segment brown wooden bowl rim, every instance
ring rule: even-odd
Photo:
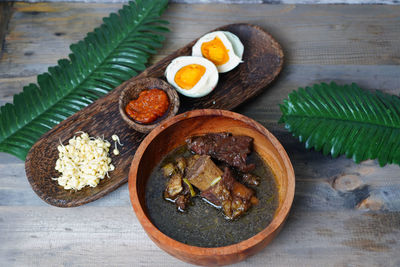
[[[209,109],[201,109],[186,112],[173,117],[165,121],[152,131],[142,142],[138,148],[132,161],[129,173],[128,184],[131,203],[138,219],[144,229],[150,237],[155,239],[164,245],[172,248],[183,255],[188,254],[201,256],[224,255],[233,255],[255,246],[272,234],[283,224],[289,212],[294,198],[295,186],[295,177],[293,167],[285,150],[275,136],[259,123],[243,115],[233,112],[225,110]],[[157,136],[166,129],[174,124],[184,120],[203,116],[221,116],[252,124],[253,128],[263,134],[273,145],[277,150],[283,161],[288,175],[288,186],[286,196],[280,208],[269,225],[260,232],[248,239],[235,244],[221,247],[208,248],[188,245],[175,240],[161,232],[151,221],[146,215],[140,204],[137,192],[136,182],[138,166],[141,159],[147,147],[152,141]]]
[[[161,79],[157,78],[146,77],[146,78],[137,79],[131,82],[126,83],[124,86],[125,87],[121,92],[118,103],[119,109],[120,114],[125,122],[133,129],[142,133],[148,133],[164,121],[174,116],[178,111],[180,104],[179,96],[173,86]],[[137,84],[151,84],[156,82],[159,83],[163,86],[156,88],[162,90],[166,92],[168,96],[170,101],[170,105],[168,109],[166,114],[159,120],[153,123],[149,124],[143,124],[135,122],[132,118],[127,115],[125,111],[125,107],[123,104],[126,98],[132,98],[130,92],[133,86]],[[143,88],[138,88],[140,91],[147,90],[146,86],[143,86]]]

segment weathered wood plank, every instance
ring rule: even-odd
[[[13,2],[3,2],[1,3],[0,4],[0,59],[1,59],[4,42],[4,38],[6,34],[10,17],[11,17],[12,11]]]
[[[100,262],[102,266],[131,265],[140,266],[188,266],[159,249],[147,238],[130,207],[83,207],[72,209],[60,209],[52,207],[0,207],[0,257],[6,266],[42,266],[53,265],[76,266],[93,266]],[[304,212],[294,209],[291,213],[284,229],[270,245],[258,254],[234,266],[396,266],[400,265],[400,260],[397,254],[400,246],[397,240],[400,236],[399,228],[400,213],[368,213],[343,211],[325,212]],[[384,253],[385,257],[378,257]]]
[[[322,65],[315,68],[317,70],[328,65],[348,65],[351,69],[355,65],[398,65],[400,61],[400,48],[396,43],[400,34],[400,18],[398,14],[400,7],[375,6],[304,6],[261,5],[256,8],[252,5],[229,6],[223,5],[214,5],[211,11],[203,5],[172,5],[163,17],[171,22],[171,33],[167,35],[165,46],[157,56],[153,57],[151,64],[159,60],[205,32],[223,24],[241,21],[257,24],[271,32],[283,46],[286,54],[287,64],[314,65]],[[13,94],[21,91],[23,86],[36,80],[36,75],[44,72],[59,59],[67,56],[69,52],[69,45],[83,38],[86,32],[90,31],[101,23],[101,18],[109,13],[120,8],[121,4],[72,4],[60,3],[56,4],[44,3],[34,4],[16,3],[16,10],[9,26],[11,32],[6,37],[4,53],[0,67],[0,104],[11,101]],[[335,71],[340,75],[342,66],[338,66]],[[230,11],[237,16],[232,17]]]
[[[176,3],[199,4],[213,4],[217,3],[230,4],[261,4],[265,3],[272,4],[378,4],[397,5],[400,3],[396,0],[321,0],[317,1],[313,0],[170,0],[171,3]],[[47,0],[47,2],[74,2],[97,3],[126,3],[130,0]],[[33,3],[38,2],[42,2],[42,0],[15,0],[18,2],[31,2]]]
[[[172,5],[163,17],[171,22],[171,30],[164,47],[157,57],[152,58],[153,63],[205,32],[223,24],[238,22],[247,22],[257,24],[269,31],[283,44],[289,64],[350,65],[380,64],[395,65],[400,62],[400,49],[396,42],[400,32],[398,11],[400,7],[378,6],[303,6],[261,5],[254,8],[254,5],[213,5],[212,9],[202,5]],[[54,65],[59,58],[68,56],[70,44],[83,38],[86,32],[90,31],[101,23],[101,18],[121,7],[121,4],[90,4],[42,3],[31,5],[17,2],[16,11],[10,25],[10,33],[6,39],[6,47],[0,70],[0,84],[4,82],[9,85],[14,77],[24,77],[24,83],[33,82],[36,75],[47,70],[48,66]]]

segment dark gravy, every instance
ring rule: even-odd
[[[272,220],[278,204],[278,193],[273,174],[270,169],[256,152],[252,152],[248,158],[247,162],[256,164],[256,168],[252,173],[260,177],[261,181],[258,187],[251,187],[256,191],[256,195],[259,200],[259,204],[250,208],[242,217],[232,221],[225,219],[223,213],[206,202],[199,196],[192,199],[192,205],[190,205],[187,211],[183,213],[179,212],[174,204],[163,199],[163,192],[167,180],[162,173],[161,167],[180,156],[188,157],[190,153],[185,146],[181,146],[168,154],[156,167],[152,172],[146,186],[145,196],[147,212],[154,225],[162,232],[168,236],[178,241],[189,245],[203,247],[218,247],[230,245],[243,241],[255,235],[268,226]]]

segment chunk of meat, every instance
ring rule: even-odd
[[[208,155],[229,165],[234,167],[243,172],[249,172],[255,168],[255,164],[246,164],[247,155],[251,153],[251,149],[253,141],[252,137],[246,136],[234,136],[230,133],[223,132],[225,133],[212,133],[201,136],[195,136],[187,139],[186,141],[188,148],[197,154],[202,155]]]
[[[187,167],[186,172],[192,168],[192,167],[195,163],[200,157],[201,156],[196,154],[194,155],[193,155],[187,159]]]
[[[212,184],[214,180],[222,176],[223,172],[217,167],[208,155],[202,155],[192,164],[191,168],[187,170],[186,176],[189,182],[196,187],[201,191],[207,190]]]
[[[188,194],[182,195],[184,194],[180,194],[175,200],[175,203],[178,209],[178,210],[182,212],[186,210],[187,207],[189,202],[190,202],[190,198]]]
[[[250,200],[251,198],[254,194],[253,190],[247,187],[239,182],[235,181],[233,184],[232,194],[236,197],[247,200]]]
[[[178,194],[182,192],[183,188],[182,183],[182,175],[179,173],[173,173],[171,177],[168,182],[164,192],[164,197],[168,199],[174,200]]]
[[[180,156],[177,160],[176,158],[176,165],[179,170],[183,175],[185,171],[185,169],[187,164],[185,158],[181,157]]]
[[[260,178],[258,176],[248,173],[244,174],[243,174],[242,178],[242,182],[246,184],[246,185],[253,186],[258,186],[260,182]]]
[[[238,217],[244,213],[253,205],[257,204],[258,200],[255,196],[253,190],[249,188],[235,180],[229,168],[225,167],[224,172],[222,178],[218,183],[206,190],[201,193],[201,196],[207,199],[209,202],[218,207],[221,207],[225,215],[229,219],[233,219]]]
[[[175,171],[175,167],[173,163],[169,163],[167,164],[162,167],[163,175],[166,177],[170,177]]]
[[[163,173],[165,177],[170,177],[166,185],[164,192],[164,197],[165,199],[175,203],[179,211],[184,211],[187,207],[190,200],[190,189],[188,185],[183,182],[183,177],[187,163],[185,158],[181,157],[176,159],[175,163],[169,163],[162,167]]]
[[[206,199],[212,204],[217,207],[222,208],[223,208],[223,206],[224,202],[231,201],[232,197],[231,194],[230,183],[226,179],[222,178],[218,183],[206,190],[201,192],[201,196]]]

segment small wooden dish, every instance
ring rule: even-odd
[[[178,111],[180,102],[178,95],[176,91],[171,85],[164,81],[160,79],[154,78],[143,78],[125,84],[123,89],[119,98],[119,111],[124,121],[132,128],[142,133],[148,133],[157,126],[164,120],[173,117]],[[149,124],[143,124],[135,122],[126,112],[125,109],[126,106],[130,101],[138,98],[140,93],[144,90],[154,89],[155,88],[160,89],[166,92],[170,101],[170,105],[168,109],[164,115],[153,123]]]
[[[294,197],[295,181],[294,170],[286,152],[277,139],[259,123],[247,117],[233,112],[222,110],[203,109],[191,111],[178,115],[164,122],[156,128],[146,137],[138,148],[131,164],[129,175],[129,189],[131,202],[137,217],[149,237],[161,248],[173,256],[190,263],[201,265],[225,265],[241,261],[264,248],[280,231],[291,207]],[[167,153],[184,143],[186,138],[211,132],[230,132],[235,135],[244,135],[251,136],[254,140],[254,149],[270,167],[274,173],[279,195],[279,203],[272,222],[262,231],[250,238],[239,243],[223,247],[209,248],[191,246],[177,241],[164,234],[153,225],[147,214],[145,200],[145,189],[147,181],[153,169]]]

